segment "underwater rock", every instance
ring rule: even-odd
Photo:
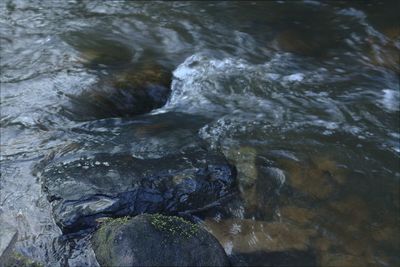
[[[363,257],[345,254],[333,253],[328,253],[322,255],[319,261],[321,267],[322,266],[338,266],[345,267],[364,266],[372,266],[374,265],[369,265],[368,263]]]
[[[246,207],[251,208],[257,206],[257,194],[255,185],[258,177],[258,170],[256,164],[257,151],[253,147],[244,146],[237,149],[231,149],[225,152],[227,159],[231,161],[235,165],[237,169],[237,178],[239,191],[241,196],[245,203]]]
[[[230,257],[231,266],[289,266],[293,267],[296,266],[300,267],[309,266],[317,266],[316,262],[317,262],[315,253],[311,250],[307,251],[300,251],[293,250],[289,251],[281,251],[273,252],[257,251],[249,253],[238,253]]]
[[[70,32],[63,35],[63,39],[76,50],[79,52],[80,61],[86,66],[91,68],[108,67],[119,67],[128,64],[132,61],[134,53],[133,49],[126,44],[122,39],[115,36],[110,36],[102,34],[100,31],[86,31],[84,32]]]
[[[287,173],[289,178],[288,183],[289,186],[309,196],[319,200],[324,200],[331,197],[336,187],[345,183],[346,179],[346,174],[344,169],[339,168],[334,161],[322,157],[318,158],[316,157],[304,162],[298,162],[290,160],[279,160],[280,165]]]
[[[320,57],[326,55],[330,49],[334,48],[339,45],[337,37],[330,36],[326,36],[322,30],[314,33],[306,31],[302,29],[287,29],[277,34],[277,35],[270,45],[275,49],[296,54],[303,56],[307,56]]]
[[[174,216],[165,216],[157,214],[151,215],[145,214],[130,218],[122,218],[107,221],[99,228],[92,238],[92,242],[96,257],[101,266],[229,266],[229,261],[223,249],[216,239],[210,234],[199,226]]]
[[[252,253],[258,251],[270,252],[283,251],[307,251],[310,244],[311,238],[315,237],[317,233],[316,230],[307,228],[300,227],[287,223],[258,221],[247,219],[228,219],[217,222],[212,220],[205,220],[204,223],[205,227],[216,237],[226,250],[228,255],[239,253]]]
[[[150,112],[154,109],[162,107],[167,101],[171,91],[170,87],[172,79],[171,73],[159,66],[154,66],[149,65],[145,66],[138,66],[132,69],[124,71],[114,77],[104,78],[90,88],[77,95],[67,95],[71,102],[63,108],[63,113],[74,120],[82,121],[117,117],[129,117]]]
[[[305,225],[311,223],[313,218],[316,216],[315,212],[314,212],[310,209],[303,208],[294,206],[285,206],[280,209],[280,213],[283,220],[288,220],[294,222],[295,222],[300,225]]]
[[[91,154],[65,155],[52,160],[49,158],[46,164],[41,163],[44,167],[38,174],[42,181],[43,188],[52,204],[55,221],[64,232],[73,232],[87,227],[94,226],[96,217],[118,217],[128,215],[136,215],[142,213],[154,213],[161,212],[171,214],[194,211],[217,202],[232,192],[236,174],[235,168],[226,162],[225,158],[219,153],[196,147],[188,147],[175,154],[164,155],[163,157],[146,159],[134,157],[131,153],[95,153]]]
[[[226,158],[235,165],[237,169],[237,182],[240,193],[240,197],[243,199],[246,211],[250,214],[257,213],[256,211],[263,210],[267,213],[271,214],[273,211],[275,203],[273,203],[273,195],[276,193],[284,179],[283,173],[277,168],[263,166],[265,162],[261,162],[256,149],[250,146],[242,146],[238,148],[233,148],[225,151]]]

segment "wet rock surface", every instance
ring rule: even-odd
[[[198,147],[189,147],[179,153],[167,155],[160,158],[142,159],[126,153],[96,153],[88,155],[84,154],[61,157],[51,161],[41,172],[43,187],[54,207],[53,211],[56,222],[64,232],[74,231],[93,225],[96,218],[106,216],[115,217],[145,213],[154,213],[158,212],[175,213],[199,209],[216,202],[232,191],[235,179],[235,168],[227,163],[224,157],[216,152],[207,151]]]
[[[151,215],[138,215],[131,219],[123,219],[111,220],[105,223],[101,227],[93,236],[92,241],[96,257],[102,266],[229,266],[228,258],[223,249],[216,239],[205,230],[196,225],[174,216]]]
[[[19,253],[15,252],[13,252],[8,258],[0,263],[0,266],[3,267],[43,267],[44,265],[29,258]]]
[[[12,226],[7,223],[1,221],[0,236],[0,262],[8,262],[9,259],[13,248],[18,237],[18,232],[15,227]],[[4,266],[1,263],[0,266]]]

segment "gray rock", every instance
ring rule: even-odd
[[[97,259],[102,266],[229,266],[229,262],[226,254],[221,246],[215,238],[205,230],[196,225],[174,216],[164,216],[156,214],[157,215],[140,215],[130,219],[122,219],[112,220],[104,224],[94,235],[92,239],[92,243]]]
[[[16,241],[17,241],[18,233],[15,227],[12,226],[7,223],[3,222],[1,223],[0,232],[0,266],[4,266],[3,265],[2,263],[7,262],[10,257],[12,251]]]

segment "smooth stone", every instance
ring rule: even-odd
[[[96,257],[101,266],[229,266],[228,258],[223,249],[216,239],[210,234],[199,226],[174,216],[165,216],[157,214],[153,215],[144,214],[131,218],[122,218],[105,222],[93,236],[92,242]]]

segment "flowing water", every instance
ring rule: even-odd
[[[137,153],[149,147],[154,158],[187,141],[178,130],[175,138],[168,137],[163,144],[152,139],[162,127],[171,133],[183,127],[186,135],[198,135],[210,147],[221,150],[238,169],[239,197],[218,208],[199,215],[208,229],[218,238],[228,254],[245,264],[264,264],[276,253],[283,253],[285,259],[299,252],[298,264],[310,257],[317,266],[395,266],[400,264],[399,215],[400,146],[399,31],[398,2],[379,1],[363,2],[271,1],[257,2],[163,2],[104,1],[43,1],[5,0],[0,3],[1,79],[1,177],[0,215],[2,221],[18,228],[17,252],[50,266],[92,266],[98,264],[85,238],[66,242],[52,217],[50,205],[42,192],[41,181],[35,175],[36,164],[51,152],[66,146],[75,152],[97,149]],[[124,65],[151,61],[173,71],[172,93],[166,105],[145,116],[120,119],[92,120],[68,116],[64,109],[71,101],[70,96],[85,97],[79,94],[118,72]],[[139,136],[131,131],[137,120],[147,123]],[[85,64],[100,54],[103,61],[92,66]]]

